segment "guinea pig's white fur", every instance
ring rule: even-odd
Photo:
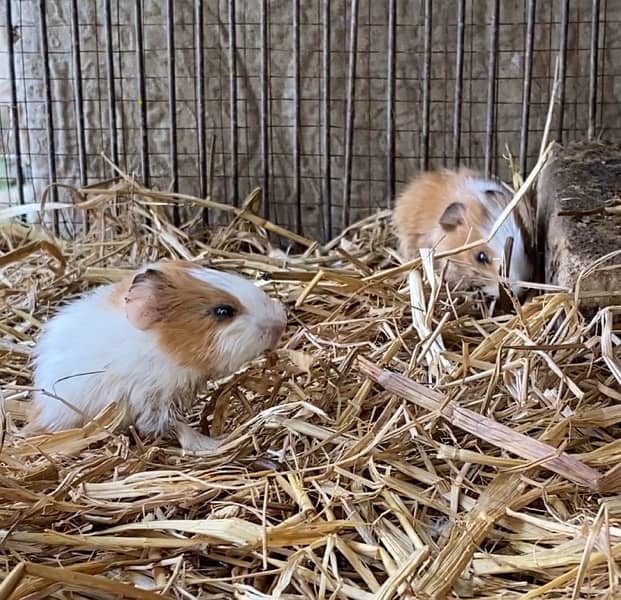
[[[177,420],[178,411],[192,402],[195,389],[207,380],[229,375],[265,351],[274,348],[286,325],[286,315],[282,304],[270,298],[257,286],[242,277],[201,267],[185,261],[169,261],[146,266],[119,283],[101,286],[62,308],[45,326],[35,351],[34,386],[61,398],[75,407],[77,411],[41,391],[35,392],[33,417],[29,425],[30,432],[55,431],[82,425],[112,402],[120,402],[127,410],[126,425],[133,424],[141,432],[147,434],[168,434]],[[231,318],[215,317],[215,307],[232,306],[237,313]]]
[[[417,258],[419,248],[434,248],[437,253],[454,249],[471,242],[488,237],[495,222],[512,199],[512,195],[499,183],[484,178],[475,171],[463,168],[455,171],[445,169],[423,173],[413,178],[396,200],[393,216],[393,220],[403,257],[407,260]],[[507,218],[490,242],[449,257],[445,279],[452,284],[463,282],[469,287],[481,288],[490,296],[498,296],[499,271],[503,260],[505,243],[508,237],[513,238],[509,275],[514,292],[521,292],[518,281],[529,281],[534,273],[527,242],[527,230],[518,212],[514,210]],[[487,260],[481,262],[481,252]]]

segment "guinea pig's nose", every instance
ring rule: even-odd
[[[277,345],[285,329],[285,323],[281,322],[271,322],[267,324],[266,329],[269,341],[269,347],[273,350]]]

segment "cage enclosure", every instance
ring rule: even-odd
[[[620,284],[598,297],[598,274],[612,281],[621,271],[618,228],[621,145],[610,151],[598,138],[620,138],[621,1],[588,0],[348,0],[4,0],[0,13],[0,598],[188,598],[392,600],[398,598],[618,598],[621,545],[621,339],[618,329]],[[530,282],[536,293],[521,302],[494,271],[498,303],[451,284],[429,255],[400,265],[389,209],[407,179],[426,168],[465,164],[508,181],[517,174],[537,181],[537,193],[552,198],[546,232],[555,268],[575,275],[568,248],[616,249],[617,264],[601,262],[573,287]],[[255,340],[281,331],[281,319],[260,331],[234,318],[260,312],[265,305],[250,284],[197,291],[196,276],[215,283],[224,278],[196,274],[195,264],[242,275],[286,306],[287,326],[271,356],[248,357]],[[33,404],[64,400],[59,383],[75,376],[87,385],[73,389],[82,422],[64,405],[74,428],[29,435]],[[176,423],[154,438],[124,413],[131,398],[135,417],[174,414],[192,431],[220,438],[214,452],[190,453]],[[596,148],[562,155],[553,170],[540,152],[547,129],[551,140],[589,140]],[[130,272],[159,258],[191,261],[191,274],[160,275]],[[85,299],[92,309],[56,329],[47,324],[83,293],[118,282]],[[42,199],[64,209],[42,212],[49,227],[29,227],[14,216],[36,218]],[[52,367],[46,384],[33,357],[43,346]],[[141,279],[143,305],[126,308]],[[222,379],[237,362],[237,350],[250,362]],[[580,294],[586,290],[593,314],[586,315]],[[578,212],[558,197],[583,200]],[[509,307],[496,312],[504,288]],[[55,344],[39,343],[53,329]]]
[[[621,58],[618,36],[621,5],[599,0],[452,1],[288,0],[259,1],[47,0],[2,2],[0,152],[5,165],[1,203],[32,202],[51,181],[83,186],[115,176],[102,154],[127,173],[133,173],[147,185],[236,204],[256,185],[262,186],[264,214],[283,226],[326,240],[353,221],[389,205],[402,184],[419,169],[463,163],[506,178],[509,174],[509,153],[523,174],[537,156],[556,67],[559,82],[551,136],[558,141],[599,135],[618,136],[618,70]],[[65,194],[53,188],[51,200]]]

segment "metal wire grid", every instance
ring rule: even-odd
[[[603,127],[607,138],[618,139],[621,123],[618,113],[621,5],[600,0],[569,0],[506,2],[495,0],[415,1],[327,0],[221,1],[111,0],[83,3],[74,0],[4,1],[6,31],[17,31],[17,42],[7,44],[5,78],[10,95],[0,116],[0,153],[11,157],[11,175],[18,183],[9,202],[24,202],[28,188],[39,190],[51,180],[85,185],[113,174],[100,156],[102,151],[126,171],[134,170],[147,184],[236,203],[255,185],[263,185],[264,214],[293,229],[326,238],[355,219],[391,202],[400,185],[419,169],[463,163],[506,176],[505,145],[513,152],[523,173],[536,157],[547,110],[556,56],[559,60],[560,87],[554,129],[557,140],[599,135]],[[188,216],[175,214],[177,222]]]

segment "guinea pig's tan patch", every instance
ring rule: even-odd
[[[106,301],[118,307],[123,307],[125,302],[126,297],[137,273],[133,273],[114,284],[110,293],[106,298]],[[153,268],[164,273],[171,273],[179,271],[186,271],[199,266],[188,260],[179,259],[169,261],[163,260],[154,264]]]
[[[417,258],[419,247],[434,247],[439,242],[440,222],[443,214],[449,205],[461,202],[462,198],[451,192],[455,187],[456,174],[448,171],[439,171],[422,173],[413,179],[396,199],[394,211],[394,224],[404,258],[408,259]]]
[[[137,273],[115,284],[106,300],[123,309],[129,321],[139,329],[150,330],[156,333],[162,350],[173,356],[181,366],[195,368],[209,375],[217,358],[216,335],[218,330],[230,323],[230,318],[219,319],[214,313],[214,308],[224,306],[232,308],[234,318],[244,313],[245,309],[236,297],[227,292],[210,286],[192,276],[189,271],[198,267],[195,263],[179,260],[158,263],[146,271]]]
[[[169,263],[158,266],[169,284],[160,294],[158,301],[162,317],[153,327],[157,332],[162,349],[174,357],[182,366],[196,368],[208,375],[213,368],[217,358],[216,333],[230,322],[230,318],[220,319],[214,314],[214,309],[224,306],[232,308],[234,319],[244,312],[244,308],[236,297],[225,291],[211,287],[190,275],[184,265],[173,265]]]
[[[218,352],[216,344],[216,332],[228,322],[221,323],[205,314],[202,306],[213,306],[222,303],[236,307],[238,316],[243,309],[229,294],[215,290],[213,295],[204,295],[201,299],[201,306],[194,309],[190,309],[184,314],[179,314],[174,317],[162,322],[158,327],[159,337],[163,348],[177,359],[180,365],[198,369],[206,374],[210,374],[216,363]]]

